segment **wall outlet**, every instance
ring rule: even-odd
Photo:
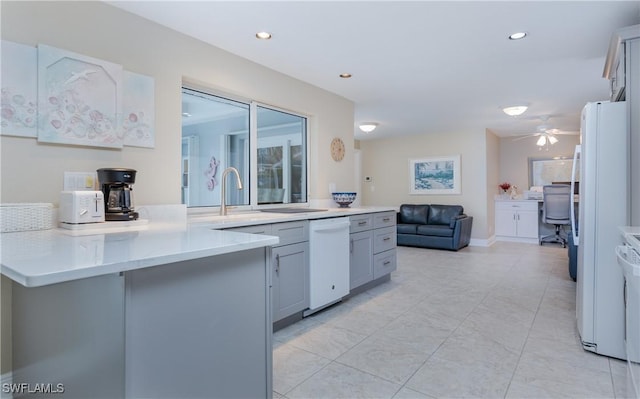
[[[97,189],[97,176],[96,172],[64,172],[63,191],[93,191]]]

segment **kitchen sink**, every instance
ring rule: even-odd
[[[232,213],[225,215],[196,215],[188,217],[189,222],[210,222],[219,223],[241,221],[251,221],[264,219],[272,217],[257,211],[256,211],[254,212],[250,212]]]
[[[260,210],[261,212],[274,213],[301,213],[318,212],[327,211],[327,209],[302,208],[298,207],[294,207],[290,208],[280,208],[264,209]]]

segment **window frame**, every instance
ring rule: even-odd
[[[311,116],[302,112],[292,110],[250,99],[242,96],[192,83],[183,82],[181,86],[181,101],[183,95],[182,91],[185,89],[249,105],[249,130],[248,135],[249,147],[248,184],[246,184],[244,175],[242,176],[244,186],[249,188],[249,205],[232,205],[233,209],[243,212],[264,209],[299,207],[310,207],[310,124]],[[306,195],[306,202],[300,202],[258,204],[258,131],[257,111],[259,107],[266,109],[290,114],[304,119],[304,131],[302,135],[301,144],[304,148],[305,158],[305,172],[304,191]],[[221,205],[186,207],[188,215],[208,214],[219,210]],[[180,141],[180,151],[182,151],[182,139]],[[182,123],[180,137],[182,138]]]

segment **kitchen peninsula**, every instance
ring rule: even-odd
[[[277,236],[253,234],[221,229],[336,217],[393,212],[392,208],[367,208],[363,209],[333,209],[323,212],[288,214],[271,214],[252,212],[225,217],[202,215],[181,224],[149,223],[147,229],[73,235],[60,229],[2,234],[2,274],[13,280],[13,383],[64,385],[64,397],[271,397],[271,336],[272,328],[270,251],[280,242]]]

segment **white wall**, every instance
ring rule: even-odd
[[[399,207],[402,203],[449,204],[462,205],[468,215],[473,216],[472,238],[487,239],[487,160],[485,131],[467,132],[451,134],[427,134],[397,138],[360,141],[359,145],[363,155],[362,177],[372,177],[372,182],[362,182],[363,200],[364,205],[383,205]],[[409,195],[409,160],[435,156],[461,155],[461,195]]]
[[[334,181],[338,187],[353,187],[353,102],[284,75],[100,2],[2,2],[2,39],[33,46],[42,43],[122,65],[124,69],[153,77],[155,81],[156,145],[154,149],[127,147],[121,150],[42,144],[33,139],[1,136],[1,202],[58,202],[64,171],[93,171],[102,167],[128,167],[138,170],[135,191],[136,204],[163,204],[180,202],[181,84],[186,81],[308,115],[310,119],[310,195],[312,199],[329,199],[328,184]],[[340,164],[331,160],[329,150],[331,138],[341,137],[347,147],[345,158]]]
[[[500,193],[497,184],[504,182],[508,182],[513,185],[517,185],[519,193],[529,188],[529,158],[534,158],[573,157],[575,147],[579,142],[579,135],[560,135],[556,144],[550,146],[548,151],[544,150],[540,150],[536,143],[537,137],[531,137],[520,140],[516,140],[506,137],[500,139],[500,172],[499,181],[494,188],[494,194]]]
[[[492,131],[488,130],[486,132],[486,155],[487,165],[486,176],[487,174],[486,189],[487,219],[486,231],[477,233],[481,236],[489,240],[490,244],[495,236],[495,208],[494,204],[495,194],[495,188],[498,186],[501,167],[500,160],[500,139]],[[505,165],[505,169],[509,166]]]

